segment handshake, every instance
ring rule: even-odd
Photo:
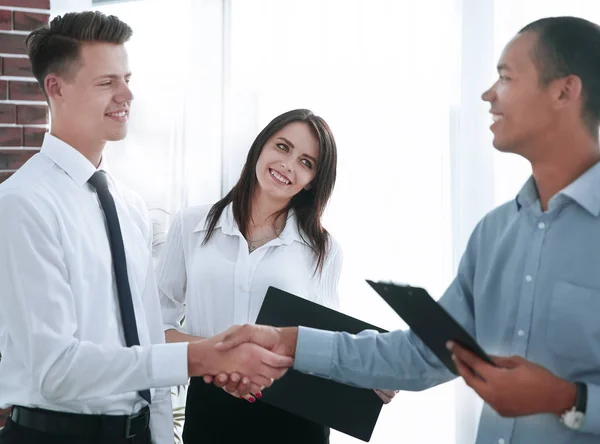
[[[219,335],[199,341],[189,343],[188,350],[188,375],[193,376],[203,376],[206,383],[214,382],[218,386],[247,399],[253,401],[252,395],[260,397],[262,389],[270,387],[275,379],[281,378],[289,368],[293,367],[298,329],[294,327],[280,328],[258,325],[245,325],[243,326],[234,326]]]

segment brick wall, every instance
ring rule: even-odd
[[[29,61],[25,53],[24,39],[30,31],[47,23],[50,11],[50,0],[0,0],[0,183],[5,180],[26,161],[39,150],[48,124],[48,109],[41,90],[32,75]]]
[[[29,31],[47,23],[50,11],[50,0],[0,0],[0,183],[6,179],[28,159],[37,152],[47,128],[48,120],[48,110],[41,91],[32,75],[29,61],[25,53],[24,40]],[[0,429],[4,424],[8,410],[0,410]]]

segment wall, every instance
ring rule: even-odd
[[[48,109],[41,91],[31,72],[30,64],[25,52],[24,39],[30,31],[48,22],[50,10],[50,0],[0,0],[0,152],[0,183],[7,178],[36,152],[41,145],[48,122]]]

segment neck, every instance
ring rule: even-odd
[[[69,145],[75,149],[88,159],[95,167],[99,166],[106,143],[105,141],[92,140],[87,135],[72,129],[67,125],[52,124],[52,127],[49,134],[51,134]]]
[[[289,201],[285,201],[275,200],[265,195],[258,187],[254,195],[251,211],[250,227],[262,227],[268,225],[274,226],[278,229],[282,229],[285,223],[287,212],[285,212],[275,219],[276,215],[288,206]]]
[[[575,180],[600,160],[600,148],[597,141],[593,139],[590,135],[579,132],[578,134],[567,134],[562,137],[558,136],[545,146],[534,151],[545,153],[538,159],[530,159],[532,167],[532,172],[536,185],[542,209],[546,211],[551,198]]]

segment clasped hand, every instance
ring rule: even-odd
[[[230,350],[243,344],[249,342],[260,345],[277,354],[294,357],[297,329],[279,329],[274,327],[253,325],[233,326],[220,335],[221,342],[215,346],[220,350]],[[271,385],[262,386],[259,391],[254,390],[247,375],[242,372],[231,373],[223,372],[216,377],[207,374],[204,378],[205,383],[213,383],[234,396],[246,398],[249,402],[254,402],[255,398],[260,398],[262,389]],[[386,405],[396,396],[397,391],[392,390],[376,389],[375,392]]]
[[[241,396],[245,396],[250,393],[257,394],[265,387],[270,387],[274,380],[281,378],[293,364],[293,358],[271,350],[255,343],[244,342],[225,349],[219,349],[214,346],[223,340],[225,335],[221,334],[209,339],[189,343],[188,358],[191,376],[202,376],[209,379],[221,374],[232,375],[245,375],[241,379],[236,391]]]

